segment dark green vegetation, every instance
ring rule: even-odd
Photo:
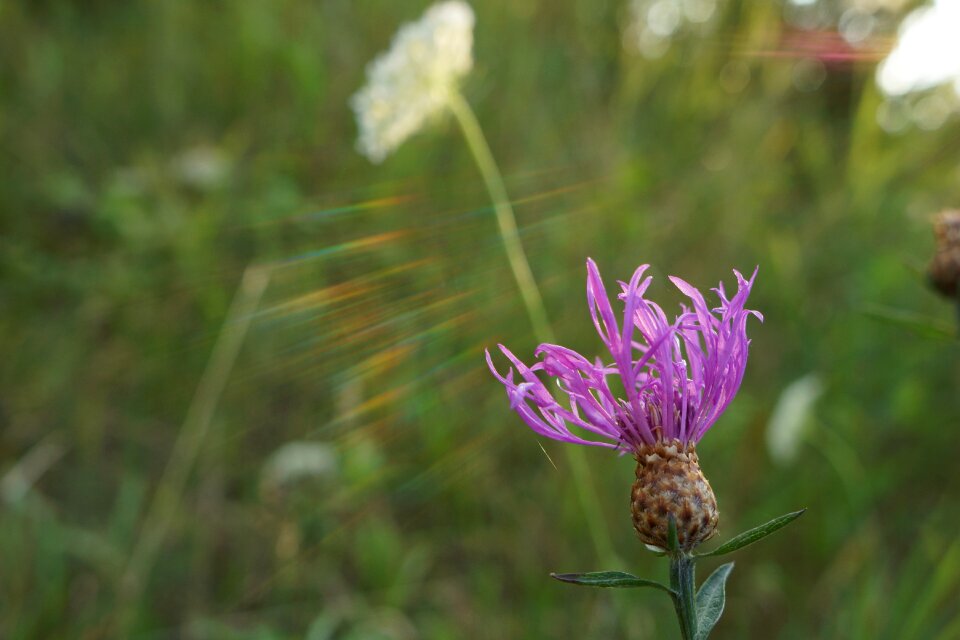
[[[355,126],[346,100],[363,82],[363,67],[423,5],[383,1],[45,2],[0,3],[0,479],[0,636],[7,638],[110,638],[122,627],[142,638],[443,638],[667,637],[677,631],[669,600],[646,590],[586,590],[549,579],[550,571],[619,570],[665,581],[667,565],[635,540],[628,509],[633,463],[601,449],[588,451],[598,501],[623,566],[600,566],[557,443],[538,441],[513,412],[483,363],[482,348],[503,341],[528,358],[535,346],[478,174],[455,125],[445,120],[410,141],[379,167],[353,152]],[[751,326],[752,357],[739,397],[698,448],[722,511],[720,540],[780,514],[807,506],[803,519],[738,555],[714,638],[955,638],[960,632],[955,593],[960,585],[959,344],[936,327],[952,328],[956,310],[926,290],[921,270],[934,248],[927,215],[960,202],[958,119],[940,129],[889,135],[877,127],[873,65],[831,67],[817,91],[794,88],[794,58],[750,55],[777,47],[783,27],[776,3],[733,3],[709,36],[679,38],[663,58],[650,61],[620,48],[621,4],[493,1],[477,6],[476,67],[464,85],[504,172],[559,341],[588,354],[600,348],[584,302],[585,257],[594,256],[606,278],[626,278],[640,261],[653,263],[658,279],[650,293],[669,310],[681,299],[664,278],[674,273],[703,288],[760,264],[751,304],[767,317]],[[123,574],[245,267],[271,264],[270,280],[182,493],[171,502],[169,529],[138,598],[122,585]],[[766,451],[765,430],[781,391],[813,371],[825,387],[792,464],[775,464]],[[274,452],[291,441],[325,444],[306,478],[278,480]],[[707,577],[721,561],[705,559],[699,574]]]

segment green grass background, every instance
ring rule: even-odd
[[[0,4],[0,478],[0,638],[674,638],[677,623],[662,593],[630,591],[616,608],[613,593],[555,583],[547,572],[619,569],[665,580],[665,563],[644,550],[631,529],[627,502],[634,464],[605,450],[587,450],[599,507],[623,566],[600,566],[559,443],[539,440],[523,425],[484,366],[482,349],[501,341],[530,359],[535,342],[503,253],[483,185],[454,122],[442,119],[376,167],[354,152],[356,128],[346,100],[364,83],[364,66],[425,3],[376,1],[79,2],[41,1]],[[800,506],[810,510],[788,529],[739,554],[716,638],[960,638],[958,368],[954,308],[927,290],[922,271],[934,248],[928,215],[960,201],[960,127],[955,117],[938,130],[886,134],[877,124],[873,64],[831,66],[817,91],[799,92],[793,81],[797,58],[755,55],[776,48],[786,27],[777,2],[725,3],[711,33],[678,37],[664,57],[651,61],[622,48],[623,3],[477,1],[476,67],[464,84],[513,196],[523,239],[560,341],[589,355],[601,348],[585,308],[584,260],[592,255],[610,281],[649,261],[658,279],[651,293],[669,309],[681,300],[664,276],[675,273],[704,289],[760,265],[751,303],[767,320],[751,324],[752,354],[740,395],[698,448],[722,509],[721,539]],[[120,578],[241,276],[248,265],[270,265],[270,280],[141,598],[128,602]],[[826,385],[793,464],[775,465],[764,445],[768,420],[784,387],[812,371]],[[334,462],[321,473],[277,489],[261,480],[271,454],[288,442],[325,444]],[[183,177],[184,153],[215,148],[224,167],[222,179],[206,185]],[[60,452],[22,491],[9,478],[37,449]]]

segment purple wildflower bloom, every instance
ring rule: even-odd
[[[722,282],[715,290],[721,305],[711,311],[699,290],[677,277],[669,278],[691,302],[692,310],[681,304],[681,313],[670,323],[660,306],[644,297],[652,278],[643,276],[649,265],[639,266],[628,283],[621,283],[624,318],[622,329],[618,325],[594,260],[587,259],[587,300],[594,323],[613,360],[605,365],[599,358],[593,362],[566,347],[542,343],[535,352],[541,360],[529,368],[502,344],[498,346],[515,367],[521,381],[516,381],[512,367],[504,377],[495,368],[488,350],[486,356],[491,372],[504,384],[512,407],[536,433],[556,440],[635,451],[646,445],[678,440],[685,446],[699,441],[733,399],[741,383],[748,356],[747,319],[752,313],[762,321],[762,314],[744,308],[757,271],[747,280],[735,270],[739,290],[731,299],[727,297]],[[540,372],[556,379],[557,386],[570,398],[567,405],[558,401],[539,377]],[[608,381],[611,375],[619,375],[626,398],[618,398]],[[600,440],[584,438],[571,431],[571,424],[596,437]]]

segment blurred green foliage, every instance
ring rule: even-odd
[[[484,368],[481,348],[503,341],[527,355],[535,346],[477,173],[453,123],[441,121],[377,167],[357,155],[348,97],[364,82],[363,67],[424,4],[382,1],[82,2],[46,1],[0,3],[0,457],[0,637],[395,638],[660,637],[676,633],[668,600],[643,592],[619,621],[609,593],[572,588],[548,579],[547,572],[616,569],[662,579],[665,565],[636,542],[627,512],[633,462],[601,450],[587,452],[622,567],[599,567],[556,442],[542,442],[554,468]],[[796,524],[738,556],[716,637],[955,638],[960,632],[955,594],[960,584],[960,474],[950,457],[960,450],[957,342],[946,333],[956,310],[926,290],[921,270],[934,249],[927,215],[960,202],[960,125],[889,135],[877,126],[872,64],[828,65],[822,86],[803,91],[794,82],[797,57],[753,55],[775,49],[786,27],[777,3],[724,4],[713,33],[680,36],[661,59],[647,59],[621,46],[626,7],[616,3],[488,0],[477,4],[476,67],[465,85],[516,201],[523,237],[561,341],[588,354],[599,349],[584,303],[584,259],[592,255],[608,278],[626,277],[639,262],[651,262],[659,277],[654,293],[668,307],[679,300],[662,276],[676,273],[701,287],[761,265],[752,303],[767,319],[752,326],[752,359],[739,397],[699,448],[720,503],[722,538],[802,506],[810,511]],[[250,264],[270,265],[271,281],[142,599],[125,603],[119,579],[242,272]],[[812,372],[824,387],[793,464],[776,466],[765,449],[765,428],[782,389]],[[290,477],[276,476],[276,451],[294,441],[320,447]]]

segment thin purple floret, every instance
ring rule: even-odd
[[[620,299],[624,306],[622,327],[618,323],[595,262],[587,260],[587,301],[593,322],[613,361],[605,365],[599,357],[593,361],[561,345],[541,344],[534,354],[541,360],[528,367],[503,345],[498,347],[512,364],[505,377],[498,372],[488,350],[485,357],[492,374],[505,386],[511,406],[536,433],[559,441],[631,451],[658,441],[677,441],[696,444],[713,425],[735,396],[744,375],[750,342],[746,335],[746,319],[752,314],[762,321],[762,314],[745,308],[757,271],[747,280],[736,269],[737,293],[728,299],[722,283],[714,290],[721,304],[711,310],[699,290],[679,278],[671,277],[671,282],[690,300],[691,308],[682,305],[680,314],[671,323],[660,306],[644,297],[652,278],[643,276],[649,265],[639,266],[628,283],[620,282]],[[562,404],[544,383],[541,376],[551,378],[566,398]],[[607,380],[613,375],[619,376],[625,398],[618,398]]]

